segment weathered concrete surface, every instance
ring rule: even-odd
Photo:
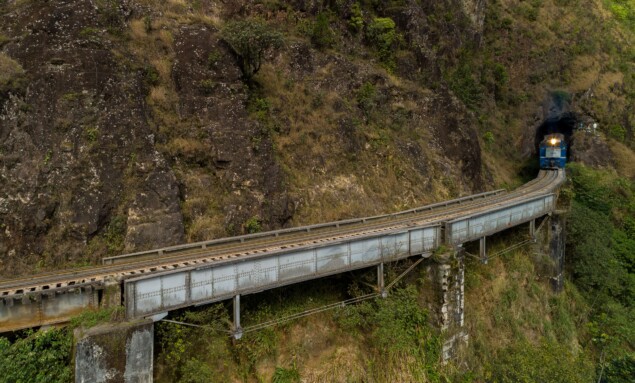
[[[442,351],[443,361],[447,361],[456,357],[462,348],[467,345],[468,335],[464,326],[464,273],[465,267],[464,263],[463,248],[457,248],[456,252],[452,252],[433,257],[434,261],[430,262],[426,269],[428,279],[431,283],[433,296],[427,301],[431,302],[430,311],[433,318],[439,328],[445,335],[445,340]]]
[[[75,359],[75,383],[151,383],[153,379],[153,320],[145,320],[125,323],[97,326],[87,330],[76,330],[75,334],[76,342],[74,355]]]
[[[21,329],[55,324],[67,322],[69,319],[90,307],[97,307],[96,291],[92,289],[82,288],[77,287],[72,291],[39,293],[28,295],[23,295],[21,299],[5,298],[0,300],[0,333],[18,330]]]
[[[565,243],[566,239],[565,234],[565,217],[562,212],[556,211],[551,217],[551,221],[549,233],[549,252],[552,263],[551,277],[550,278],[552,289],[556,292],[562,291],[564,284],[564,278],[563,274],[564,270],[565,248]]]

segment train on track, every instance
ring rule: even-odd
[[[567,159],[567,144],[564,135],[559,133],[545,135],[543,140],[540,144],[539,149],[539,153],[540,169],[561,169],[565,167]]]

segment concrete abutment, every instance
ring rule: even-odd
[[[154,329],[153,320],[141,320],[139,321],[100,325],[87,329],[75,329],[75,346],[74,350],[75,378],[75,383],[152,383],[153,377]]]

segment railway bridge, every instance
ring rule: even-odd
[[[0,281],[0,333],[33,327],[63,323],[84,310],[91,308],[124,306],[127,321],[143,319],[161,320],[172,310],[226,300],[234,301],[234,337],[242,336],[240,321],[240,296],[361,268],[378,267],[378,290],[384,291],[383,264],[411,257],[428,258],[441,246],[457,251],[465,242],[480,241],[480,256],[486,261],[486,236],[529,222],[531,235],[535,229],[535,220],[555,211],[558,189],[565,179],[564,170],[541,170],[537,178],[513,191],[498,190],[473,195],[391,214],[274,231],[189,244],[105,258],[102,265],[37,274],[32,276]]]

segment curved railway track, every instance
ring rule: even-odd
[[[511,192],[503,193],[499,191],[477,195],[444,203],[430,205],[393,214],[298,228],[168,248],[158,251],[138,253],[111,258],[118,263],[70,270],[60,270],[7,280],[0,281],[0,298],[63,288],[101,283],[110,279],[120,279],[184,267],[217,263],[235,259],[239,257],[249,257],[349,238],[383,233],[413,226],[427,226],[436,225],[460,217],[487,211],[533,197],[550,193],[559,186],[564,177],[562,171],[541,171],[537,178]]]

